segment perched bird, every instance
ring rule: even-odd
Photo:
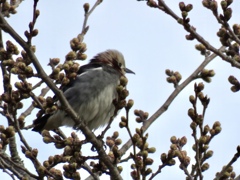
[[[123,55],[119,51],[115,50],[108,50],[98,54],[91,59],[89,63],[80,67],[76,79],[71,82],[65,87],[62,88],[64,95],[72,107],[79,116],[81,120],[85,122],[89,129],[94,130],[108,123],[111,116],[113,116],[115,108],[113,104],[113,100],[118,96],[116,88],[119,83],[120,77],[126,73],[135,73],[129,69],[125,68],[125,61]],[[65,111],[58,109],[55,113],[51,114],[47,114],[42,117],[38,118],[33,122],[34,126],[33,131],[40,132],[45,129],[48,130],[52,130],[64,125],[66,126],[73,127],[75,123],[66,113]]]

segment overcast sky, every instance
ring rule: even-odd
[[[194,48],[196,41],[185,41],[186,32],[173,18],[158,10],[147,7],[145,2],[139,2],[135,0],[105,0],[91,15],[88,22],[89,30],[85,37],[84,41],[87,45],[87,51],[88,59],[100,52],[110,49],[117,49],[123,53],[128,68],[134,71],[136,75],[128,75],[129,82],[128,87],[130,94],[128,98],[134,99],[135,103],[133,109],[142,109],[151,115],[163,104],[174,89],[172,85],[166,82],[165,69],[169,68],[182,74],[183,80],[191,74],[205,58]],[[207,161],[210,165],[210,169],[203,174],[205,179],[213,179],[216,172],[221,170],[223,165],[227,164],[236,151],[236,147],[240,144],[239,137],[239,112],[240,102],[239,93],[232,93],[227,79],[230,74],[239,77],[239,69],[233,68],[218,57],[208,65],[206,69],[214,69],[216,73],[210,84],[205,83],[205,92],[211,100],[206,116],[205,123],[211,127],[214,122],[218,120],[222,125],[222,132],[214,138],[210,146],[214,153],[213,157]],[[49,1],[40,1],[38,7],[40,14],[36,26],[39,30],[39,34],[33,41],[37,48],[36,54],[45,70],[49,73],[51,69],[47,65],[50,58],[59,57],[63,63],[65,55],[70,51],[69,41],[81,32],[84,12],[82,8],[84,1],[74,0],[66,1],[53,0]],[[193,82],[178,95],[166,112],[148,129],[149,137],[149,146],[157,147],[157,152],[151,156],[154,160],[153,173],[160,163],[160,154],[169,150],[170,143],[169,138],[174,135],[178,137],[186,136],[189,140],[185,148],[194,163],[194,153],[191,147],[194,142],[191,136],[190,119],[186,114],[191,105],[188,100],[189,96],[193,94]],[[221,46],[216,35],[219,27],[211,12],[203,7],[201,1],[187,1],[193,4],[194,9],[190,13],[191,23],[204,38],[217,48]],[[32,8],[32,1],[24,1],[18,9],[18,13],[10,18],[9,22],[22,37],[31,20]],[[51,145],[42,144],[42,137],[38,134],[30,131],[25,133],[30,144],[34,148],[39,148],[39,160],[44,161],[56,149]],[[185,179],[184,172],[180,170],[178,166],[163,168],[162,173],[158,175],[156,179]],[[230,23],[240,23],[240,4],[237,0],[232,4],[233,16]],[[165,1],[179,16],[178,0]],[[130,164],[124,164],[123,177],[128,177],[131,171]],[[124,143],[128,139],[126,130],[119,130]],[[117,118],[112,125],[113,129],[109,134],[118,128],[119,118]],[[240,174],[240,164],[238,160],[234,167],[236,174]],[[31,124],[36,112],[26,118],[26,123]],[[135,116],[130,111],[133,130],[138,126],[134,122]],[[0,171],[0,178],[10,179],[11,178]],[[62,128],[65,132],[70,133],[71,128]],[[30,162],[26,161],[30,169],[33,169]],[[8,35],[4,35],[4,42],[8,39]],[[90,6],[96,1],[91,0]],[[26,109],[30,102],[26,102]],[[88,148],[84,154],[88,153]]]

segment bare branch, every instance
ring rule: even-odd
[[[205,66],[209,63],[215,58],[217,57],[217,55],[213,53],[213,54],[205,58],[205,59],[198,67],[187,79],[174,89],[174,90],[162,106],[146,121],[144,123],[143,127],[142,127],[144,131],[145,132],[155,120],[165,112],[179,93],[190,83],[197,78],[198,75]],[[121,154],[123,155],[132,145],[132,141],[130,140],[128,140],[122,147],[120,150]],[[218,51],[222,51],[226,48],[223,46],[222,47],[218,49]]]

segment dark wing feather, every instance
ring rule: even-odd
[[[47,114],[43,116],[39,118],[38,118],[35,120],[34,120],[33,124],[35,125],[33,129],[31,130],[34,131],[41,133],[41,131],[42,131],[44,127],[47,122],[48,118],[52,115],[51,114]]]

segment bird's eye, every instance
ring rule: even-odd
[[[118,65],[120,67],[122,67],[122,63],[119,62]]]

